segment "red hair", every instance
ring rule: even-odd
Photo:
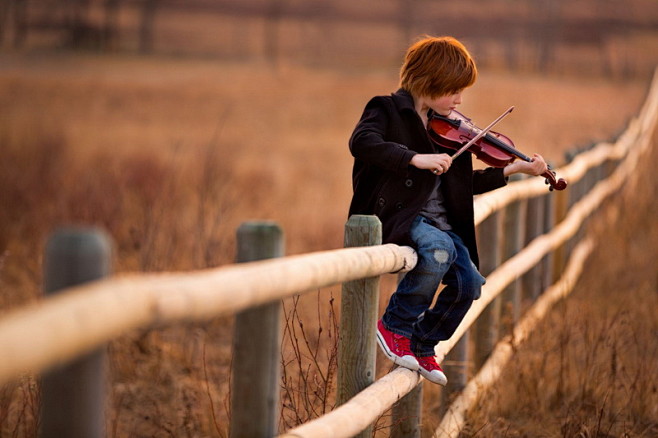
[[[455,93],[472,85],[477,77],[477,70],[474,60],[463,44],[453,37],[434,37],[426,36],[412,45],[407,52],[400,73],[400,87],[408,91],[415,96],[426,96],[434,98]]]

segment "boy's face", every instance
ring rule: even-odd
[[[456,109],[456,107],[462,103],[461,97],[464,90],[460,90],[453,94],[446,95],[435,98],[430,98],[426,100],[427,105],[434,111],[439,114],[443,116],[448,116],[452,110]]]

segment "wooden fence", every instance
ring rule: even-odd
[[[53,237],[45,251],[45,290],[49,296],[38,303],[5,315],[0,321],[0,348],[6,360],[0,361],[0,385],[27,373],[44,373],[44,410],[41,424],[42,436],[104,436],[102,416],[104,394],[102,385],[103,345],[131,330],[165,325],[180,321],[201,321],[227,314],[236,314],[236,336],[250,340],[234,350],[234,365],[239,362],[242,375],[259,376],[246,380],[233,376],[231,436],[272,436],[277,434],[279,359],[279,299],[343,283],[336,410],[284,433],[285,437],[332,437],[369,436],[375,420],[393,406],[392,436],[419,436],[422,377],[416,372],[399,367],[375,382],[375,327],[380,274],[409,271],[416,265],[416,254],[411,248],[381,243],[381,228],[376,217],[353,216],[346,225],[345,248],[283,258],[281,230],[273,223],[248,223],[238,229],[238,264],[196,272],[126,275],[103,278],[110,272],[108,238],[92,230],[65,231]],[[488,277],[480,299],[476,301],[453,337],[438,345],[437,354],[450,379],[446,394],[460,393],[447,411],[434,436],[456,436],[464,422],[464,414],[484,388],[493,384],[511,350],[511,341],[520,342],[552,304],[570,291],[593,245],[580,235],[584,221],[623,184],[632,184],[635,165],[649,149],[658,118],[658,73],[640,114],[614,144],[603,143],[577,155],[557,173],[571,184],[566,191],[549,193],[540,178],[512,182],[506,188],[476,198],[476,222],[481,235],[482,271]],[[255,363],[245,361],[255,350],[265,362]],[[477,374],[468,381],[468,362],[474,363]],[[475,342],[475,357],[467,357],[468,342]],[[512,331],[514,336],[498,342]]]

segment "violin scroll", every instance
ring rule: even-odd
[[[556,179],[556,173],[549,168],[548,171],[542,174],[541,176],[545,177],[545,183],[549,185],[549,190],[551,191],[556,190],[561,191],[559,190],[563,190],[568,186],[567,181],[562,178]]]

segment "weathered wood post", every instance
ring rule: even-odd
[[[276,301],[244,310],[236,315],[233,348],[233,359],[231,389],[231,411],[230,438],[272,437],[276,435],[279,416],[280,355],[281,330],[280,325],[281,303]],[[283,232],[277,224],[270,222],[248,222],[242,224],[237,231],[237,262],[240,263],[284,256]]]
[[[392,409],[392,421],[390,433],[390,438],[421,438],[422,420],[423,382],[422,380],[415,388],[395,403]],[[405,273],[398,274],[398,284],[403,280]]]
[[[341,405],[374,382],[375,376],[376,341],[375,336],[378,308],[380,278],[378,276],[344,283],[342,287],[338,361],[337,390],[337,404]],[[346,247],[372,246],[382,244],[382,230],[380,221],[376,216],[352,215],[346,223],[344,245]],[[356,436],[363,437],[372,437],[372,425]]]
[[[468,329],[450,351],[441,365],[448,379],[446,386],[441,391],[441,399],[440,414],[443,416],[447,411],[455,396],[459,395],[467,385],[469,374],[469,343],[470,331]]]
[[[544,202],[541,196],[535,196],[527,200],[525,240],[526,247],[530,242],[543,233],[544,225],[544,216],[543,212]],[[538,298],[541,292],[541,265],[535,265],[522,277],[522,281],[524,293],[524,299],[527,303],[528,301],[533,302]]]
[[[569,211],[581,198],[582,188],[582,179],[581,180],[570,182],[565,194],[567,198],[566,205],[567,206],[565,211]],[[570,253],[571,254],[577,240],[577,236],[573,236],[564,243],[563,249],[567,259]],[[579,153],[579,152],[576,148],[565,153],[566,162],[569,163],[573,161]]]
[[[483,311],[476,321],[475,328],[475,344],[474,361],[475,369],[478,371],[488,358],[499,338],[499,332],[501,301],[497,296]],[[501,223],[500,216],[500,212],[496,211],[481,223],[478,228],[478,243],[480,258],[480,265],[479,270],[485,277],[495,270],[500,263],[501,256],[500,239],[500,229]]]
[[[621,159],[609,159],[604,163],[602,164],[603,168],[603,178],[607,178],[611,176],[613,174],[617,167]]]
[[[555,212],[554,217],[554,223],[557,224],[561,222],[566,217],[567,213],[569,193],[568,192],[571,187],[567,187],[567,189],[558,192],[554,194],[555,199],[554,204],[554,208]],[[564,243],[557,247],[553,254],[553,279],[559,279],[566,265],[567,255],[568,249],[566,243]]]
[[[555,225],[556,221],[555,213],[556,209],[556,199],[555,192],[553,191],[544,196],[544,202],[543,211],[544,215],[543,222],[543,230],[544,234],[549,234]],[[542,279],[541,284],[543,290],[547,289],[558,277],[554,277],[554,267],[553,269],[555,255],[554,252],[550,252],[542,259]]]
[[[502,260],[505,261],[517,254],[523,248],[523,237],[525,233],[525,210],[526,201],[520,200],[508,205],[505,210],[504,217],[504,238],[502,242]],[[511,334],[514,327],[520,318],[521,308],[521,283],[520,279],[516,279],[505,288],[501,295],[502,298],[501,335],[507,335]]]
[[[42,394],[42,412],[40,426],[40,437],[45,438],[69,437],[74,438],[100,438],[105,436],[106,379],[105,374],[107,360],[105,347],[101,347],[65,365],[60,366],[46,373],[43,377],[41,386]],[[112,245],[111,241],[105,233],[95,228],[67,228],[56,231],[47,243],[44,261],[44,291],[46,295],[55,294],[64,289],[102,278],[110,274]]]
[[[597,183],[606,178],[605,171],[605,167],[606,163],[605,161],[594,167],[593,172],[593,178],[591,184],[588,191],[591,191],[592,189]]]
[[[423,388],[423,381],[410,392],[403,397],[393,406],[392,415],[392,422],[390,434],[391,438],[421,438],[422,414]]]
[[[579,188],[578,196],[578,201],[582,200],[592,189],[598,181],[599,166],[589,168],[578,184],[578,190]],[[586,232],[586,228],[583,224],[577,231],[572,239],[572,248],[576,246],[578,242],[582,240]]]

